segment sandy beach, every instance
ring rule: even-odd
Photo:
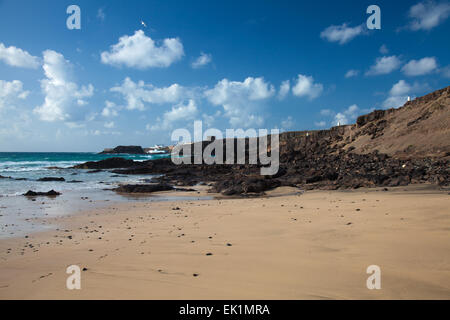
[[[308,191],[302,194],[296,189],[283,187],[267,193],[269,197],[203,200],[198,201],[136,202],[115,204],[73,215],[47,219],[45,223],[59,226],[57,230],[35,233],[23,237],[0,240],[0,299],[450,299],[450,205],[449,192],[423,185],[411,187],[362,189],[355,191]],[[67,290],[66,285],[66,267],[77,264],[82,269],[81,290]],[[366,286],[366,267],[377,264],[381,269],[381,290],[368,290]]]

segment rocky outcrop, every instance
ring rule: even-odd
[[[113,149],[106,149],[99,154],[145,154],[145,152],[141,146],[118,146]]]
[[[95,170],[104,169],[127,168],[128,168],[136,165],[134,161],[132,160],[126,159],[119,157],[113,157],[115,158],[110,158],[103,160],[95,162],[88,162],[74,166],[73,168],[76,169],[97,169]]]
[[[38,179],[38,181],[43,182],[63,182],[66,180],[62,177],[46,177]]]
[[[169,191],[175,189],[171,186],[166,184],[145,184],[141,185],[123,185],[117,188],[113,189],[115,191],[121,193],[150,193],[164,191]]]
[[[29,197],[44,196],[58,196],[62,194],[53,190],[51,190],[47,192],[35,192],[30,190],[26,193],[22,195]]]
[[[260,176],[260,165],[214,165],[198,164],[174,165],[170,159],[163,159],[140,162],[128,161],[126,166],[118,161],[113,161],[107,165],[101,162],[82,165],[79,168],[123,168],[112,170],[117,174],[144,174],[161,175],[152,179],[163,185],[179,185],[190,186],[206,182],[211,185],[211,191],[229,195],[261,194],[279,186],[294,186],[305,189],[346,189],[366,187],[382,187],[403,186],[416,183],[428,183],[441,186],[450,186],[450,86],[408,103],[400,109],[378,110],[358,118],[356,124],[334,127],[328,130],[288,132],[280,134],[280,169],[275,176]],[[203,150],[210,142],[204,141],[199,143]],[[251,145],[247,138],[245,144],[247,153]]]

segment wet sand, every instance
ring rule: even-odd
[[[45,223],[58,226],[58,230],[36,233],[23,237],[0,240],[0,299],[450,299],[450,200],[448,191],[431,190],[422,186],[405,188],[377,189],[350,191],[309,191],[299,195],[296,190],[283,187],[271,193],[273,197],[238,199],[220,199],[196,201],[134,202],[111,204],[105,208],[97,208],[77,214],[46,219]],[[81,274],[81,290],[67,290],[66,285],[66,267],[76,265],[86,269]],[[381,290],[368,290],[366,286],[366,268],[372,264],[381,267]]]

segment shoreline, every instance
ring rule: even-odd
[[[76,190],[66,191],[62,194],[58,196],[45,196],[27,197],[23,195],[19,195],[0,197],[3,201],[0,207],[0,240],[5,239],[21,237],[46,230],[59,228],[48,221],[66,216],[69,217],[88,211],[105,208],[123,203],[169,201],[210,199],[212,197],[200,190],[200,193],[175,191],[171,193],[135,194],[118,193],[108,189],[94,189],[89,192],[85,190]]]
[[[384,192],[382,188],[351,191],[310,191],[297,195],[289,194],[293,189],[284,188],[269,192],[267,197],[249,198],[220,198],[199,201],[125,202],[54,219],[60,226],[59,230],[31,234],[28,238],[20,238],[0,240],[0,299],[279,299],[447,299],[450,295],[450,236],[447,227],[450,221],[448,191],[422,186],[392,188]],[[66,268],[73,263],[88,270],[82,272],[82,290],[69,291],[65,288]],[[380,264],[383,277],[381,290],[368,290],[365,286],[367,265]]]

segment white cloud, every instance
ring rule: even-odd
[[[9,82],[8,81],[0,80],[0,110],[4,108],[11,107],[15,107],[13,104],[19,99],[23,100],[27,98],[29,91],[24,91],[22,82],[18,80],[14,80]]]
[[[449,17],[450,13],[450,3],[447,2],[437,3],[433,1],[425,1],[417,4],[411,7],[408,15],[411,20],[408,26],[408,28],[414,31],[423,30],[430,30],[445,21]]]
[[[190,99],[186,105],[181,103],[173,107],[172,107],[171,111],[165,113],[164,116],[164,120],[166,120],[169,122],[174,122],[185,119],[192,119],[195,115],[197,112],[197,108],[196,104],[194,100]]]
[[[356,119],[359,113],[359,107],[355,104],[351,105],[347,109],[342,112],[337,113],[334,117],[334,121],[333,124],[336,125],[344,125],[348,124]]]
[[[275,88],[269,83],[265,82],[262,77],[257,78],[249,77],[242,82],[232,81],[225,79],[218,82],[213,89],[207,90],[203,93],[209,102],[216,106],[221,105],[232,126],[249,127],[262,125],[264,118],[254,113],[260,111],[261,103],[275,94]]]
[[[291,129],[293,128],[294,124],[293,118],[290,116],[289,115],[286,119],[281,122],[281,126],[282,130],[286,130]]]
[[[334,120],[333,125],[337,125],[337,126],[349,124],[348,123],[349,120],[348,120],[346,115],[342,113],[337,113],[335,116]]]
[[[450,78],[450,64],[449,66],[445,66],[447,67],[441,69],[440,71],[444,77],[449,78]]]
[[[0,43],[0,60],[3,60],[7,64],[11,66],[17,67],[30,68],[35,69],[39,67],[40,63],[38,58],[29,54],[28,52],[21,49],[13,46],[7,47],[2,43]]]
[[[320,96],[323,91],[323,85],[319,83],[314,83],[314,80],[312,76],[308,76],[299,74],[296,82],[292,89],[292,91],[295,96],[302,97],[307,97],[311,100],[312,100]]]
[[[330,116],[334,114],[334,112],[332,110],[328,109],[324,109],[320,111],[320,114],[324,116]]]
[[[379,52],[384,55],[388,54],[389,52],[389,51],[386,45],[384,44],[379,48]]]
[[[103,117],[114,117],[118,116],[118,114],[117,107],[115,103],[110,101],[105,101],[105,106],[102,111],[102,113],[101,113]]]
[[[336,125],[345,125],[354,122],[359,114],[367,110],[362,110],[355,104],[353,104],[346,109],[342,111],[337,113],[329,109],[324,109],[320,111],[321,115],[328,117],[333,117],[333,119],[331,123],[331,125],[335,126]],[[315,122],[315,125],[319,127],[323,127],[326,125],[325,121],[321,121],[319,122]]]
[[[408,98],[408,96],[389,96],[383,103],[383,105],[382,105],[384,109],[397,108],[401,107],[402,106],[407,102]]]
[[[46,78],[41,80],[41,86],[42,90],[45,95],[45,99],[44,104],[34,109],[34,112],[39,115],[40,119],[46,121],[62,121],[69,120],[77,110],[72,107],[76,106],[78,107],[85,104],[84,98],[92,97],[94,89],[92,85],[79,87],[71,78],[71,66],[70,62],[66,60],[62,54],[51,50],[47,50],[43,52],[44,63],[43,67]]]
[[[102,63],[117,66],[124,65],[128,67],[140,69],[145,69],[153,67],[167,67],[182,58],[184,54],[184,50],[181,41],[177,38],[165,38],[160,45],[156,44],[154,40],[146,36],[143,30],[139,30],[132,36],[125,35],[120,38],[118,43],[112,46],[109,51],[102,52],[101,57]]]
[[[350,41],[357,36],[362,35],[365,31],[365,26],[361,25],[354,27],[350,27],[345,23],[341,25],[334,25],[330,26],[321,32],[320,37],[330,42],[338,42],[342,45]]]
[[[406,81],[402,80],[400,80],[400,81],[393,85],[392,89],[390,91],[390,95],[393,96],[399,96],[407,94],[411,92],[411,87]]]
[[[366,75],[381,75],[388,74],[397,69],[401,66],[402,62],[401,62],[400,58],[394,55],[395,56],[384,56],[376,59],[376,63],[372,66],[371,66],[370,70],[366,72]]]
[[[129,110],[145,110],[145,103],[154,104],[176,103],[186,98],[190,95],[190,90],[187,89],[177,84],[173,84],[168,87],[159,88],[149,84],[145,84],[143,81],[133,82],[130,78],[126,77],[120,86],[111,88],[110,91],[120,93],[127,102],[126,108]]]
[[[345,73],[345,78],[348,78],[355,77],[359,74],[359,70],[352,70],[354,69],[347,71],[346,75]]]
[[[381,106],[385,109],[402,107],[408,100],[408,98],[410,95],[412,100],[415,94],[420,93],[418,92],[426,91],[430,90],[428,84],[421,84],[416,82],[412,85],[408,83],[404,80],[400,80],[396,83],[395,83],[389,92],[389,96],[385,100]]]
[[[106,122],[104,125],[105,128],[109,128],[110,129],[115,127],[115,123],[112,121],[110,122]]]
[[[314,124],[317,128],[318,127],[322,128],[326,126],[326,122],[324,121],[320,121],[318,122],[314,122]]]
[[[290,81],[288,80],[286,80],[281,83],[278,95],[278,97],[281,101],[282,100],[287,96],[290,90]]]
[[[172,109],[163,115],[163,120],[159,119],[158,123],[152,126],[147,125],[147,129],[155,131],[160,130],[167,130],[173,128],[174,123],[181,121],[183,121],[183,125],[186,125],[185,121],[194,119],[198,111],[197,106],[194,100],[190,99],[187,104],[180,103],[172,107]]]
[[[402,69],[403,73],[409,76],[418,76],[428,74],[436,70],[437,68],[437,63],[435,58],[433,57],[426,57],[419,60],[412,60],[407,63]]]
[[[87,125],[86,124],[74,122],[66,122],[65,125],[71,129],[76,129],[83,128]]]
[[[198,58],[191,64],[191,67],[195,69],[202,67],[208,64],[212,61],[212,57],[211,54],[207,54],[202,52]]]
[[[220,117],[221,113],[220,111],[217,111],[215,115],[202,114],[203,122],[206,126],[207,127],[212,127],[212,126],[215,122],[216,118]]]
[[[106,16],[106,15],[104,11],[104,8],[99,8],[97,12],[97,18],[103,22],[104,20],[105,22]]]

